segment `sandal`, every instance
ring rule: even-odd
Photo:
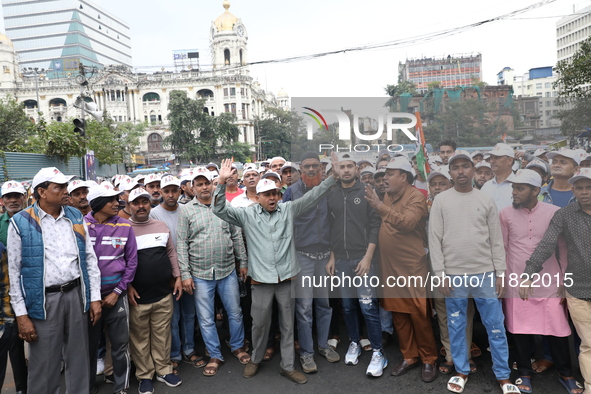
[[[335,339],[337,338],[332,338],[327,341],[327,343],[329,346],[331,348],[336,351],[338,345],[340,341],[341,340]]]
[[[232,354],[239,360],[241,364],[245,365],[249,362],[251,358],[249,354],[246,352],[244,348],[239,348],[233,351],[232,350]]]
[[[445,347],[442,347],[440,350],[440,355],[444,357],[446,357],[447,353],[445,349]]]
[[[171,360],[172,368],[174,374],[178,376],[179,374],[180,360]]]
[[[451,365],[448,361],[445,362],[439,365],[439,372],[444,375],[449,375],[455,368],[455,367],[452,361]]]
[[[515,380],[515,384],[522,393],[526,393],[527,394],[532,393],[533,389],[532,388],[531,380],[531,376],[520,376],[519,378]],[[519,386],[523,386],[528,387],[528,389],[524,389],[519,387]]]
[[[367,352],[372,350],[372,347],[370,341],[367,339],[361,339],[359,342],[359,343],[363,350]]]
[[[532,364],[532,369],[537,373],[542,373],[553,366],[554,364],[553,362],[543,359],[539,360],[538,360],[533,363]]]
[[[470,351],[471,357],[476,358],[481,356],[482,354],[482,352],[480,348],[474,343],[472,343],[471,346]]]
[[[520,394],[521,392],[518,388],[518,387],[511,383],[504,383],[506,384],[500,385],[500,386],[502,390],[503,394]]]
[[[572,390],[583,390],[584,388],[580,383],[573,378],[564,378],[560,376],[559,377],[559,381],[565,388],[569,394],[574,394]],[[581,393],[584,391],[580,391]]]
[[[206,362],[204,361],[203,357],[197,356],[195,352],[194,351],[189,354],[190,355],[185,355],[183,358],[185,362],[190,364],[197,368],[201,368],[206,366]]]
[[[275,352],[275,348],[271,347],[272,348],[267,348],[264,355],[263,360],[264,361],[270,361],[273,357]]]
[[[223,360],[222,360],[215,358],[211,358],[209,362],[205,367],[203,371],[203,375],[206,376],[210,377],[216,375],[220,366],[223,364]]]
[[[470,374],[475,374],[478,370],[477,364],[471,360],[469,360]]]
[[[447,390],[456,393],[462,393],[464,390],[465,385],[468,381],[468,377],[464,378],[461,376],[454,376],[448,381],[447,386]],[[460,387],[459,389],[453,388],[452,389],[452,384]]]

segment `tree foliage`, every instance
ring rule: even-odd
[[[230,154],[227,148],[232,147],[237,154],[243,151],[243,146],[237,145],[239,134],[239,128],[235,125],[236,117],[230,113],[223,113],[214,117],[204,111],[205,99],[191,99],[185,91],[171,91],[168,108],[169,112],[168,118],[170,123],[171,135],[165,138],[164,145],[170,147],[173,153],[182,160],[197,162],[207,162],[218,157],[222,152],[226,155]]]
[[[591,84],[591,37],[581,42],[579,50],[575,53],[570,61],[564,60],[558,63],[555,69],[559,76],[553,87],[558,89],[558,94],[557,103],[562,108],[558,113],[556,117],[561,121],[561,130],[564,135],[572,135],[577,131],[591,126],[591,89],[589,85]]]
[[[388,85],[384,88],[386,92],[390,97],[399,96],[402,94],[407,93],[412,95],[417,94],[417,86],[413,82],[407,81],[402,81],[395,85]]]
[[[0,99],[0,150],[11,150],[11,147],[20,143],[26,141],[33,128],[33,124],[23,110],[23,105],[15,100],[14,97],[7,95],[4,99]]]
[[[277,108],[266,108],[266,115],[268,116],[263,119],[259,118],[255,119],[255,133],[260,144],[261,148],[261,159],[277,156],[281,156],[289,160],[295,160],[300,157],[297,155],[292,156],[292,149],[294,154],[302,149],[302,144],[306,138],[300,135],[302,120],[298,114],[294,111],[287,111]]]

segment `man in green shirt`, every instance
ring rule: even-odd
[[[252,331],[253,349],[251,360],[245,367],[243,374],[244,378],[251,378],[256,374],[265,352],[271,321],[273,299],[275,298],[279,306],[279,324],[281,331],[281,374],[294,382],[302,384],[307,382],[305,375],[300,371],[294,369],[294,342],[293,338],[295,299],[292,295],[291,280],[301,271],[296,259],[295,246],[293,239],[293,222],[295,218],[317,203],[331,189],[339,175],[339,168],[335,153],[332,155],[333,171],[332,175],[300,199],[280,204],[280,188],[272,180],[264,179],[259,182],[256,189],[258,204],[244,208],[231,207],[227,204],[225,195],[226,181],[232,174],[231,160],[227,159],[222,162],[219,179],[219,184],[213,195],[214,204],[213,213],[225,221],[243,228],[248,248],[248,272],[252,279]],[[262,239],[260,234],[267,234]]]
[[[6,211],[0,218],[0,241],[5,247],[7,244],[7,236],[10,218],[16,213],[22,210],[26,203],[26,191],[21,183],[14,181],[7,181],[2,185],[1,192],[2,203]],[[12,367],[16,390],[17,394],[27,392],[27,367],[24,349],[24,341],[16,335],[19,333],[14,329],[14,336],[10,345],[9,354]],[[4,275],[8,276],[7,270]]]

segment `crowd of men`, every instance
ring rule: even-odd
[[[97,393],[97,370],[117,393],[127,393],[131,371],[139,382],[139,394],[154,393],[153,379],[175,388],[182,383],[178,368],[185,361],[209,377],[216,375],[225,362],[223,342],[244,367],[243,376],[252,379],[279,349],[281,375],[299,384],[307,383],[307,374],[319,371],[314,357],[324,357],[329,362],[357,365],[364,350],[372,353],[365,374],[379,378],[389,364],[383,350],[396,334],[402,355],[390,372],[397,377],[416,367],[423,382],[434,382],[439,374],[452,375],[444,387],[460,394],[477,367],[473,360],[483,352],[471,341],[476,309],[486,330],[496,379],[503,393],[532,393],[532,374],[556,365],[561,385],[571,394],[591,392],[591,155],[582,150],[519,152],[501,142],[488,153],[457,150],[455,142],[446,139],[426,165],[416,158],[380,150],[377,160],[359,160],[350,153],[333,154],[329,160],[307,151],[296,164],[277,157],[258,166],[245,164],[240,178],[232,160],[184,170],[178,175],[117,176],[101,183],[71,179],[54,167],[40,169],[31,183],[31,196],[22,184],[11,180],[2,185],[1,196],[5,212],[0,221],[0,383],[4,378],[9,354],[17,392],[58,394],[63,369],[68,393]],[[584,386],[575,380],[570,352],[577,353]],[[196,329],[204,343],[206,355],[196,354]],[[336,350],[341,337],[348,338],[347,352],[341,356]],[[340,335],[340,316],[347,331]],[[511,380],[511,368],[517,370],[517,379]],[[531,363],[536,352],[544,356]],[[509,347],[515,362],[510,366]],[[376,282],[356,278],[378,278]],[[575,347],[568,344],[573,334]]]

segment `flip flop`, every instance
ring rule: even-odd
[[[448,364],[446,361],[445,363],[441,363],[439,366],[439,372],[444,375],[448,375],[454,371],[455,367],[456,366],[452,363],[453,364]]]
[[[521,394],[521,392],[518,388],[518,387],[511,383],[506,383],[502,385],[500,385],[500,386],[502,390],[503,394]]]
[[[464,378],[460,376],[454,376],[448,381],[447,386],[447,390],[456,393],[462,393],[464,390],[465,385],[468,381],[468,377]],[[455,385],[460,386],[460,389],[455,389],[451,387],[451,383]]]
[[[472,358],[476,358],[481,356],[482,354],[482,352],[480,348],[474,343],[471,344],[470,353]]]
[[[216,375],[218,371],[220,366],[223,364],[223,360],[222,360],[215,358],[211,358],[210,360],[205,367],[203,371],[203,375],[209,377]]]
[[[360,345],[364,351],[371,351],[372,349],[371,342],[367,339],[361,339],[359,342]]]
[[[336,351],[336,349],[340,341],[340,340],[334,338],[327,340],[327,343],[332,349]]]
[[[275,352],[275,348],[267,348],[264,355],[263,360],[264,361],[270,361],[273,357]]]
[[[515,380],[515,385],[518,386],[522,385],[523,386],[528,386],[530,390],[525,390],[518,387],[518,389],[522,392],[520,393],[525,393],[527,394],[532,393],[533,389],[531,382],[531,377],[525,376],[520,376],[519,378]]]
[[[578,389],[584,389],[584,387],[577,381],[573,378],[569,379],[565,379],[561,377],[559,377],[559,381],[565,388],[569,394],[573,394],[571,390]]]
[[[543,373],[554,365],[554,363],[550,361],[544,359],[540,359],[532,363],[532,369],[533,369],[535,373]],[[536,364],[535,368],[534,369],[534,364]]]

